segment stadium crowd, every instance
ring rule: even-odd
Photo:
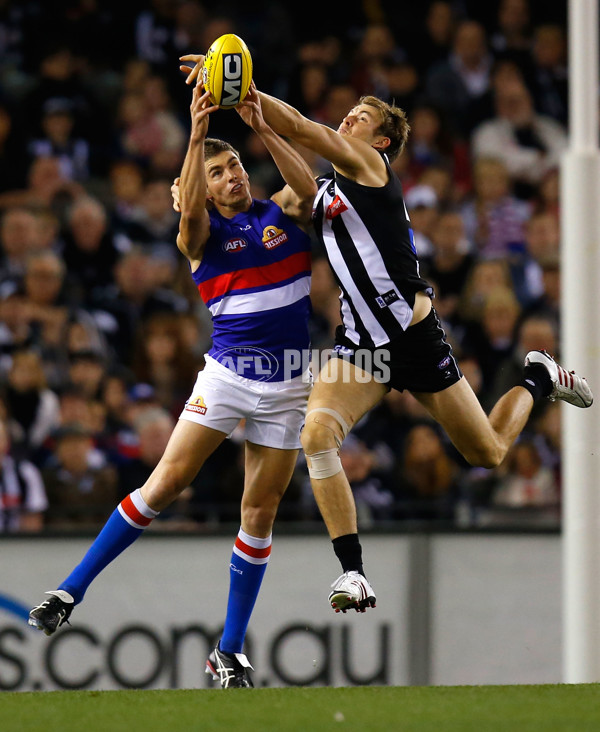
[[[175,244],[178,222],[169,191],[187,149],[190,91],[179,72],[179,55],[205,50],[221,33],[236,32],[250,45],[258,88],[284,98],[313,119],[335,127],[362,94],[374,94],[405,109],[412,129],[406,151],[393,165],[402,182],[424,276],[434,285],[436,307],[462,369],[486,408],[518,380],[525,353],[536,348],[560,355],[559,158],[566,145],[568,113],[564,3],[506,0],[490,3],[433,1],[417,4],[363,0],[329,11],[309,1],[295,8],[267,2],[219,4],[218,10],[197,0],[137,0],[125,3],[84,0],[0,0],[0,532],[98,529],[120,499],[145,481],[160,458],[210,342],[210,320]],[[352,430],[340,453],[356,497],[362,527],[388,521],[428,521],[461,526],[560,525],[560,408],[549,401],[539,408],[502,466],[494,471],[470,468],[409,393],[392,392]],[[242,473],[242,427],[209,460],[191,486],[154,524],[177,532],[238,520]],[[240,149],[258,198],[268,197],[282,185],[268,152],[234,112],[221,111],[211,121],[211,132]],[[329,349],[339,317],[338,292],[325,258],[314,248],[312,348]],[[280,520],[302,521],[319,519],[302,457],[280,511]],[[326,163],[303,152],[316,175]]]

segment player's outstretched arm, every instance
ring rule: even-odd
[[[265,122],[262,112],[260,100],[254,83],[252,83],[248,94],[243,102],[236,108],[242,118],[259,136],[269,151],[286,184],[282,190],[272,196],[272,200],[276,202],[288,216],[305,225],[309,223],[312,210],[312,206],[317,188],[311,169],[303,158]]]
[[[335,130],[304,117],[298,110],[273,96],[258,92],[266,122],[278,133],[312,150],[333,164],[336,169],[350,177],[358,177],[362,171],[374,164],[379,164],[380,158],[377,152],[368,144],[361,140],[340,136]]]
[[[178,202],[181,216],[177,245],[181,252],[189,259],[193,266],[201,260],[203,250],[210,233],[210,221],[206,207],[206,181],[204,161],[204,143],[208,130],[209,114],[219,108],[209,103],[209,94],[199,85],[195,85],[190,110],[192,121],[190,139],[179,181],[179,198]]]

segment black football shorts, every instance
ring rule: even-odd
[[[441,391],[459,381],[462,376],[434,307],[423,320],[409,328],[391,342],[379,347],[366,347],[356,345],[344,335],[343,327],[339,326],[336,331],[334,356],[345,359],[372,375],[377,380],[385,384],[391,389],[433,393]]]

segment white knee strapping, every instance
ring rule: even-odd
[[[312,455],[305,456],[310,463],[308,468],[309,476],[315,479],[322,479],[334,476],[342,470],[342,464],[337,449],[333,448],[328,450],[318,452]]]
[[[342,429],[342,440],[345,438],[350,430],[349,426],[342,416],[335,410],[329,408],[321,407],[316,408],[312,409],[306,414],[306,419],[310,415],[317,412],[322,412],[327,414],[333,417],[338,423]],[[338,447],[342,444],[336,437],[336,442],[338,442]]]

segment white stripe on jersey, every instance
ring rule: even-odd
[[[369,277],[378,293],[382,295],[391,289],[397,291],[388,272],[381,254],[370,233],[347,197],[341,192],[340,188],[336,185],[335,191],[347,208],[341,215],[347,230],[354,243]],[[413,313],[411,308],[398,292],[399,297],[397,301],[390,304],[387,308],[394,316],[405,331],[410,324]],[[376,346],[389,341],[388,335],[379,343],[373,338]],[[363,314],[359,309],[359,315],[363,320]],[[324,199],[324,208],[328,205]]]
[[[331,226],[324,221],[322,234],[324,243],[332,266],[339,280],[351,299],[372,339],[376,346],[384,344],[389,342],[389,337],[374,316],[354,282],[337,245]]]
[[[245,294],[231,294],[212,304],[209,309],[213,317],[220,315],[240,314],[244,315],[267,311],[293,304],[310,294],[310,276],[307,275],[282,287],[277,286],[272,290],[263,290]]]
[[[357,345],[360,343],[360,336],[356,329],[355,321],[349,305],[346,299],[344,298],[343,293],[340,295],[341,307],[341,313],[342,321],[345,326],[345,330],[344,334]]]

